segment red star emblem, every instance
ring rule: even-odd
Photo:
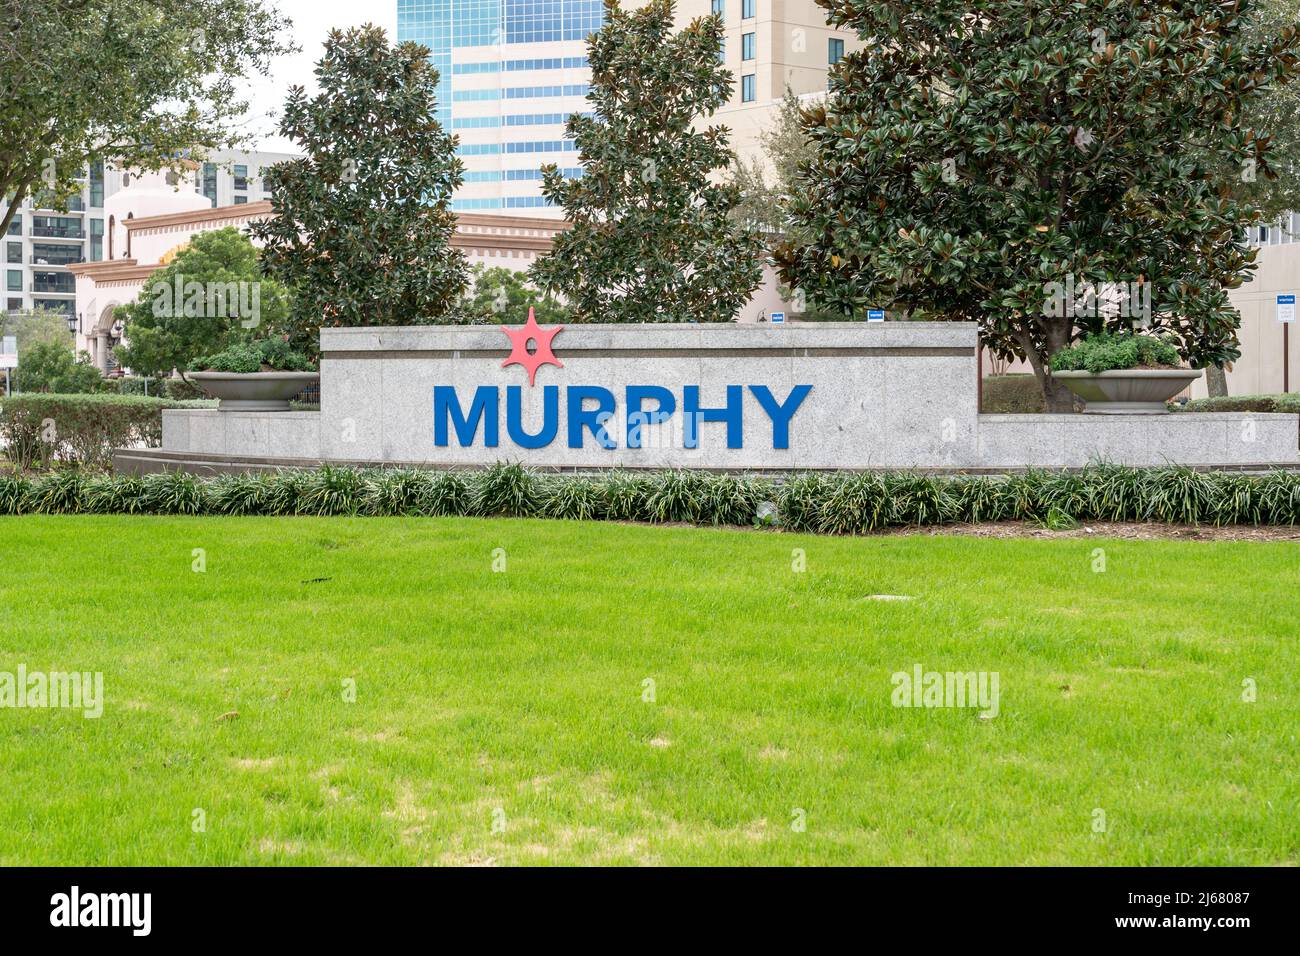
[[[563,368],[563,364],[554,355],[551,344],[553,337],[565,327],[560,325],[544,330],[536,323],[534,309],[530,306],[527,323],[521,328],[515,330],[502,325],[502,329],[512,342],[512,352],[500,367],[516,364],[522,365],[528,372],[530,387],[534,385],[536,371],[541,365],[548,364]],[[529,352],[528,345],[530,341],[536,345],[535,351]]]

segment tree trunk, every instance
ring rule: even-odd
[[[1067,414],[1076,412],[1076,397],[1061,383],[1047,374],[1039,374],[1039,383],[1044,397],[1044,411],[1048,413],[1060,413]]]
[[[1220,365],[1211,365],[1206,367],[1206,383],[1209,397],[1228,397],[1228,392],[1226,377],[1226,370]]]
[[[1026,329],[1018,331],[1017,336],[1026,357],[1038,381],[1044,399],[1044,411],[1048,413],[1074,413],[1077,409],[1075,396],[1059,382],[1052,378],[1049,364],[1051,355],[1067,346],[1073,319],[1066,318],[1054,320],[1044,320],[1047,343],[1046,356],[1040,355],[1034,347],[1032,337]]]

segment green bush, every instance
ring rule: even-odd
[[[128,375],[115,378],[105,379],[102,391],[112,394],[129,395],[146,395],[150,397],[173,397],[168,394],[168,384],[170,380],[166,378],[146,377]]]
[[[197,358],[190,364],[190,371],[210,371],[234,373],[255,373],[261,371],[314,371],[313,363],[303,354],[293,350],[284,340],[272,338],[252,343],[241,343],[233,345],[221,352]]]
[[[1300,394],[1254,395],[1214,397],[1191,400],[1181,405],[1171,405],[1175,410],[1191,412],[1245,412],[1268,413],[1300,413]]]
[[[17,390],[23,393],[48,393],[79,394],[96,393],[103,389],[105,380],[86,352],[75,355],[69,346],[61,342],[41,341],[30,346],[19,358],[19,366],[13,375]]]
[[[1187,524],[1294,525],[1300,518],[1300,472],[1277,470],[1263,474],[1202,472],[1180,467],[1144,468],[1099,464],[1077,472],[1030,471],[1008,476],[935,476],[916,473],[815,473],[794,476],[778,485],[772,479],[681,471],[635,474],[619,471],[587,476],[543,475],[513,463],[478,471],[435,472],[405,469],[359,470],[329,466],[313,471],[288,471],[201,479],[177,472],[139,477],[88,475],[69,468],[32,478],[16,475],[0,477],[0,514],[96,513],[214,515],[502,515],[590,520],[631,520],[719,525],[754,525],[767,502],[777,505],[776,523],[789,530],[853,535],[891,528],[1012,520],[1063,530],[1084,521],[1153,521]]]
[[[1156,337],[1131,333],[1100,333],[1085,338],[1074,345],[1055,353],[1051,359],[1052,371],[1066,371],[1085,370],[1095,374],[1111,370],[1122,370],[1140,368],[1179,368],[1179,357],[1175,347]]]
[[[67,395],[57,394],[19,394],[0,402],[0,440],[12,465],[19,470],[47,467],[55,461],[93,468],[104,468],[110,465],[113,449],[141,443],[149,447],[161,445],[162,410],[166,408],[193,407],[210,407],[211,403],[188,403],[148,397],[104,394]]]

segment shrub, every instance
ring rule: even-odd
[[[543,512],[546,517],[576,520],[599,520],[608,516],[608,503],[605,493],[607,486],[597,479],[563,476],[553,476],[546,483]]]
[[[161,444],[163,408],[209,407],[212,403],[187,403],[147,397],[100,394],[89,395],[23,394],[10,397],[0,404],[0,443],[6,447],[9,460],[20,470],[48,466],[54,459],[91,468],[103,468],[111,464],[112,449],[139,444],[152,447]]]
[[[986,413],[1003,414],[1038,414],[1046,411],[1041,387],[1034,375],[991,375],[983,379],[982,411]]]
[[[542,484],[536,473],[517,463],[498,463],[473,475],[470,499],[472,513],[481,515],[534,516],[539,514],[544,497]]]
[[[363,512],[367,514],[378,516],[400,516],[425,514],[430,506],[433,489],[433,474],[425,471],[399,469],[384,469],[375,473],[371,481],[367,482],[364,494]]]
[[[1190,412],[1244,412],[1267,413],[1300,413],[1300,394],[1276,394],[1214,397],[1190,400],[1181,405],[1171,405],[1175,410]]]
[[[15,475],[0,477],[0,514],[49,513],[95,513],[211,515],[506,515],[595,520],[687,521],[697,524],[753,525],[764,502],[775,502],[778,523],[793,531],[847,534],[966,521],[1020,520],[1059,530],[1090,520],[1153,521],[1185,523],[1294,525],[1300,518],[1300,473],[1280,469],[1264,474],[1199,472],[1183,467],[1138,468],[1101,463],[1078,472],[1033,471],[1002,477],[938,476],[909,472],[796,475],[778,485],[770,479],[680,471],[640,474],[617,471],[594,476],[540,475],[517,464],[501,464],[482,472],[430,472],[406,469],[360,470],[329,466],[311,472],[291,471],[201,479],[177,472],[136,477],[91,475],[67,468],[32,479]]]
[[[652,480],[647,475],[618,470],[606,474],[600,481],[610,520],[639,521],[650,520],[649,500],[654,488]]]
[[[212,355],[198,357],[191,362],[189,367],[191,371],[209,371],[233,373],[255,373],[261,371],[314,371],[314,365],[305,355],[292,349],[284,340],[271,338],[252,343],[239,343]]]
[[[181,472],[166,472],[144,476],[141,485],[142,511],[153,514],[176,515],[193,515],[211,513],[207,492],[209,484],[189,474]]]
[[[133,395],[146,395],[152,397],[169,397],[167,387],[169,379],[156,377],[144,377],[131,375],[103,380],[104,384],[101,390],[110,394]]]
[[[366,484],[362,472],[349,468],[325,465],[315,471],[306,473],[300,493],[297,513],[315,515],[355,515],[362,509]]]
[[[90,394],[101,391],[105,382],[101,374],[85,351],[75,356],[69,345],[59,342],[44,341],[32,344],[20,358],[20,364],[14,377],[17,388],[24,393]]]
[[[1179,356],[1174,346],[1156,337],[1130,333],[1098,333],[1054,354],[1051,359],[1052,371],[1085,370],[1095,374],[1111,370],[1122,370],[1138,368],[1179,368]]]

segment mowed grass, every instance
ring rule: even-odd
[[[25,517],[0,519],[0,669],[103,671],[106,706],[99,720],[65,710],[0,710],[0,864],[1295,864],[1299,857],[1300,548],[1284,543],[983,539],[931,537],[828,538],[742,531],[479,519]],[[891,706],[891,673],[924,669],[999,672],[1000,714],[986,720],[974,709],[908,709]],[[1242,701],[1248,677],[1258,700]]]

